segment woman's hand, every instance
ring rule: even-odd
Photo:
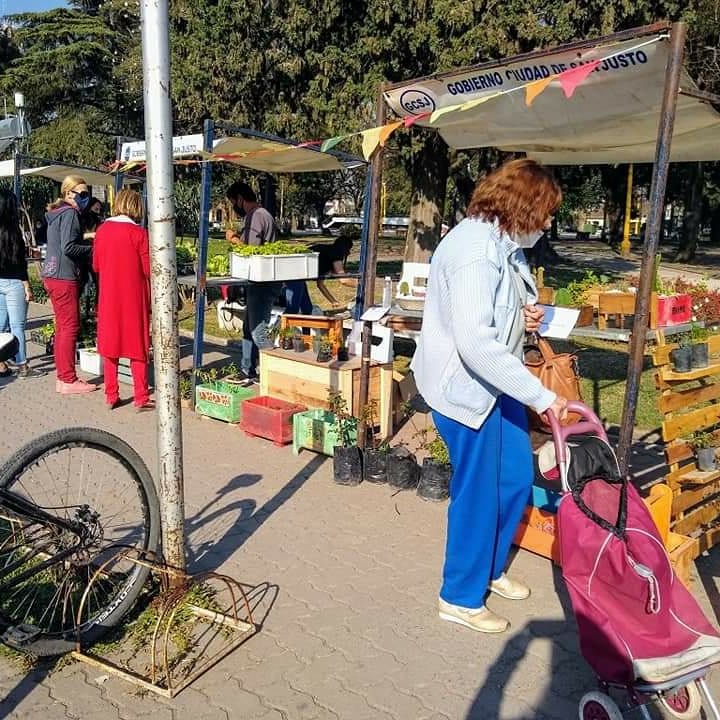
[[[237,244],[241,243],[240,238],[236,232],[231,229],[227,229],[225,235],[226,241]]]
[[[32,290],[29,284],[25,284],[24,287],[25,296],[26,302],[30,303],[34,300],[34,296],[33,295]]]
[[[558,395],[555,400],[552,404],[548,410],[554,414],[561,423],[566,419],[567,413],[567,399]]]
[[[526,305],[523,309],[525,321],[525,328],[526,332],[531,333],[537,332],[544,317],[544,309],[537,305]]]

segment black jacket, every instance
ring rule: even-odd
[[[87,266],[91,258],[92,246],[84,244],[82,231],[78,212],[70,205],[64,204],[59,207],[50,211],[46,214],[47,226],[47,246],[46,257],[42,270],[42,277],[64,280],[79,280],[82,268]]]

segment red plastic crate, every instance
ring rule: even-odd
[[[268,396],[257,396],[243,402],[242,416],[240,426],[246,434],[262,437],[271,440],[277,445],[284,445],[293,441],[293,423],[292,419],[295,414],[306,411],[307,407]]]

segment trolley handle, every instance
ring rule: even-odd
[[[573,435],[589,433],[607,442],[607,436],[601,421],[589,407],[578,401],[571,400],[567,402],[567,411],[576,413],[581,416],[581,421],[563,427],[552,410],[548,409],[545,414],[550,426],[556,453],[556,459],[559,465],[564,466],[567,461],[566,452],[566,440]]]

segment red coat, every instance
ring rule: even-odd
[[[118,215],[104,222],[97,230],[93,250],[93,268],[99,275],[99,297],[97,319],[98,349],[99,354],[106,357],[148,361],[150,330],[150,287],[149,242],[147,231],[127,218]]]

